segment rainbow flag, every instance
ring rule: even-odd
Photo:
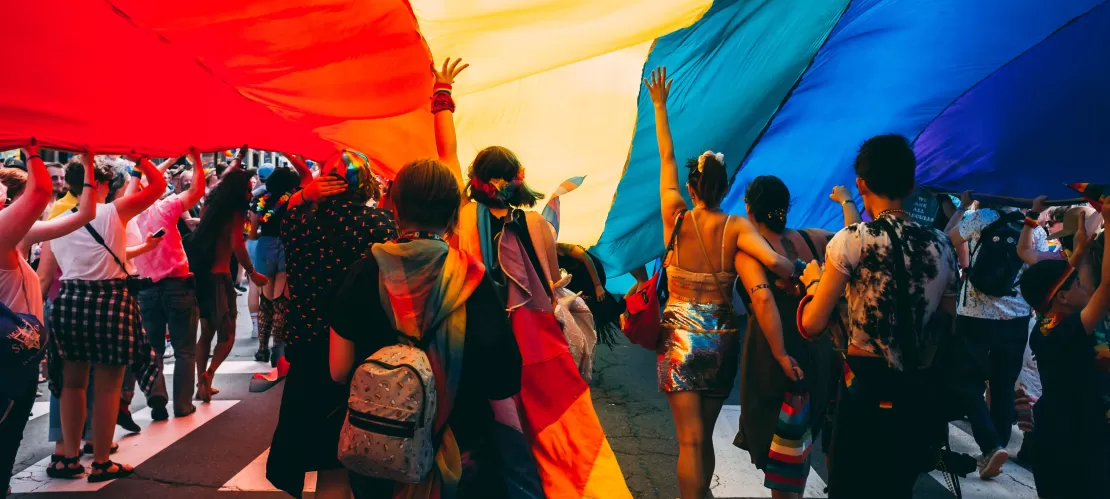
[[[1079,183],[1065,184],[1075,190],[1097,210],[1101,211],[1102,207],[1101,198],[1106,195],[1110,194],[1110,190],[1108,184]]]
[[[560,228],[561,208],[561,202],[559,197],[576,189],[583,184],[585,176],[574,176],[562,182],[550,197],[543,210],[542,214],[554,228],[557,236]]]
[[[234,156],[233,150],[226,150],[222,151],[222,156],[223,156],[225,160],[230,160],[235,157]]]

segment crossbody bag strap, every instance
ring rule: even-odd
[[[823,255],[819,254],[817,249],[814,243],[809,235],[805,229],[797,231],[810,250],[814,260],[815,260],[822,264],[824,263]]]
[[[700,227],[697,221],[693,211],[690,212],[693,221],[699,245],[706,261],[710,266],[713,271],[712,275],[717,285],[717,289],[720,296],[723,300],[730,308],[732,307],[731,298],[725,294],[724,289],[717,278],[717,273],[716,269],[712,264],[711,260],[700,231]],[[725,226],[722,231],[727,230],[727,222]]]
[[[122,261],[112,250],[106,243],[102,236],[92,227],[90,222],[83,227],[88,231],[95,241],[105,249],[128,277],[132,277],[132,275],[126,268]],[[78,209],[74,208],[72,211],[76,213]]]
[[[672,231],[672,234],[666,247],[663,257],[662,264],[666,265],[672,252],[676,251],[677,247],[677,242],[680,230],[688,210],[681,210],[676,214],[674,227]]]

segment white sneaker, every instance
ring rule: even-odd
[[[980,474],[980,479],[985,480],[992,479],[1000,475],[1002,466],[1008,461],[1009,455],[1006,450],[1001,448],[996,450],[988,456],[984,456],[979,460]]]

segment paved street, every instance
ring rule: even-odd
[[[239,337],[232,355],[214,382],[222,391],[210,404],[200,404],[197,414],[189,418],[153,424],[140,393],[131,407],[143,431],[135,436],[118,434],[121,450],[112,458],[136,466],[136,476],[102,484],[90,484],[85,480],[50,480],[43,470],[53,446],[47,442],[48,404],[46,396],[38,399],[17,460],[17,476],[13,483],[14,497],[33,498],[227,498],[279,498],[288,496],[274,491],[264,477],[264,467],[282,393],[282,384],[264,393],[248,393],[248,383],[253,373],[270,371],[268,365],[252,360],[257,341],[249,338],[250,324],[244,307],[239,320]],[[599,347],[592,387],[594,403],[631,490],[637,498],[678,498],[676,476],[677,444],[666,398],[655,389],[654,355],[638,347],[623,344],[612,351]],[[769,498],[761,473],[754,469],[747,454],[731,445],[739,418],[738,393],[732,393],[716,427],[714,442],[718,459],[713,491],[715,498]],[[1010,462],[1001,478],[987,483],[971,477],[962,482],[965,499],[1036,499],[1030,472]],[[817,448],[805,497],[822,497],[827,476],[823,456]],[[916,497],[928,499],[950,498],[939,475],[920,479]],[[954,450],[971,453],[976,448],[965,426],[952,425],[951,438]],[[1013,454],[1020,445],[1020,435],[1010,445]]]

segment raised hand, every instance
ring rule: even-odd
[[[444,62],[441,69],[437,70],[433,62],[432,69],[435,76],[436,83],[449,85],[453,85],[454,79],[464,70],[470,65],[466,64],[459,65],[463,62],[460,57],[453,61],[448,57]]]
[[[973,197],[974,191],[969,190],[963,192],[960,197],[961,203],[961,208],[966,210],[970,210],[971,206],[974,202],[974,198]]]
[[[302,195],[305,201],[314,202],[320,201],[321,199],[339,194],[347,190],[347,184],[345,180],[332,175],[323,175],[314,179],[304,190]]]
[[[1048,197],[1044,195],[1035,198],[1032,203],[1032,211],[1039,213],[1043,213],[1049,209],[1047,203]]]
[[[649,91],[649,95],[655,105],[665,105],[669,95],[670,87],[673,81],[667,79],[667,69],[665,65],[652,71],[650,77],[643,80]]]
[[[838,204],[842,204],[848,201],[852,201],[853,199],[851,192],[846,186],[838,185],[833,187],[832,193],[830,195],[830,199]]]

